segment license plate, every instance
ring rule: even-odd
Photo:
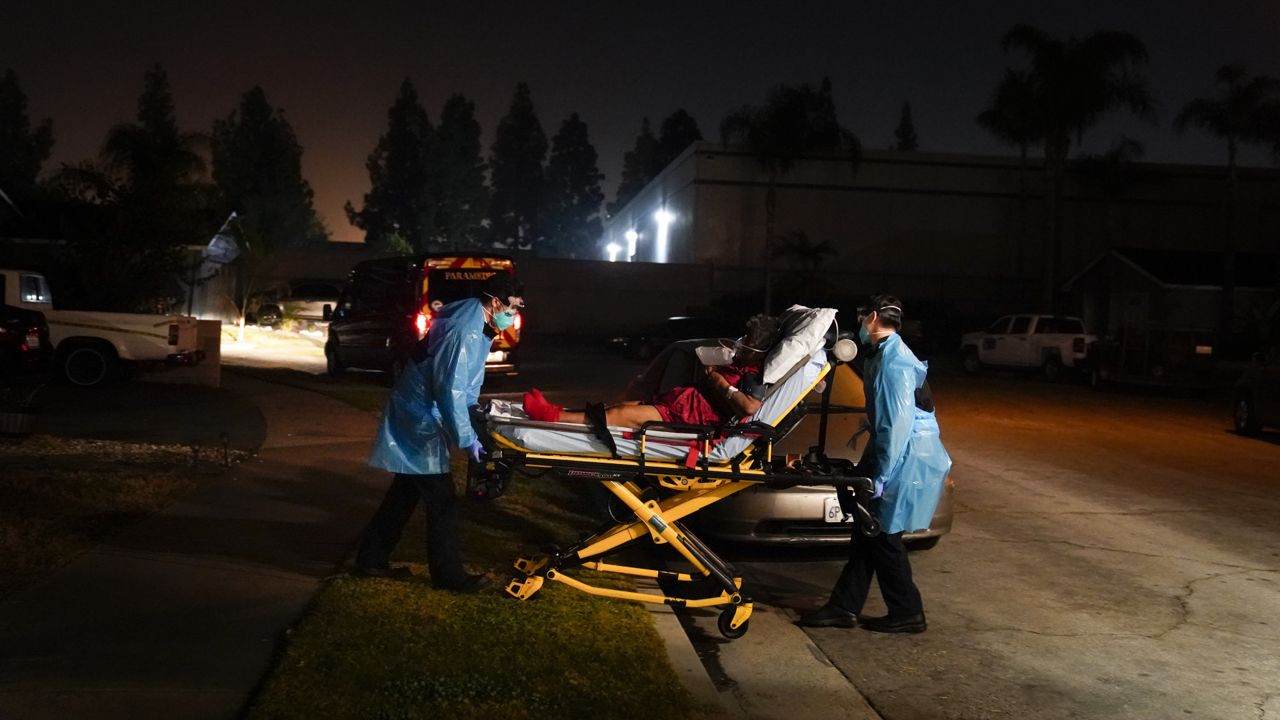
[[[39,350],[41,347],[41,341],[39,335],[34,333],[26,336],[25,343],[30,350]]]
[[[485,362],[492,363],[500,363],[506,361],[507,357],[506,351],[500,350],[489,352]]]
[[[844,520],[844,514],[841,508],[837,497],[832,496],[824,499],[824,509],[823,518],[826,523],[837,523],[852,522],[852,517],[849,521]]]

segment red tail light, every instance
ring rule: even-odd
[[[516,313],[514,321],[514,328],[516,331],[520,331],[523,325],[522,314]]]
[[[418,335],[418,339],[425,337],[430,326],[430,316],[424,312],[417,313],[415,320],[415,327]]]

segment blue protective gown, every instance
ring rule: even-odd
[[[428,356],[419,362],[409,364],[400,375],[386,404],[369,460],[371,466],[401,474],[441,474],[450,472],[449,446],[468,448],[476,438],[469,416],[469,408],[477,402],[484,375],[484,366],[492,341],[483,331],[487,321],[481,302],[476,299],[467,299],[445,305],[433,319],[427,341]]]
[[[877,513],[885,533],[909,532],[928,528],[939,500],[952,462],[940,440],[939,429],[934,413],[918,409],[915,402],[915,392],[925,381],[928,365],[919,361],[896,333],[885,338],[864,365],[864,385],[867,390],[867,410],[872,432],[870,451],[873,455],[877,486],[884,488]]]

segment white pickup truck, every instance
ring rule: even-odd
[[[49,326],[50,341],[54,348],[54,370],[72,384],[84,386],[100,385],[117,378],[127,365],[191,365],[202,361],[203,355],[197,348],[197,318],[185,316],[55,310],[47,281],[42,274],[23,270],[0,269],[0,294],[5,304],[42,312]]]
[[[1065,369],[1084,370],[1090,349],[1097,340],[1096,336],[1086,333],[1083,322],[1079,318],[1049,315],[1011,315],[1001,317],[984,331],[964,334],[961,341],[964,369],[971,373],[977,373],[985,366],[996,366],[1022,368],[1039,368],[1047,379],[1057,380]]]

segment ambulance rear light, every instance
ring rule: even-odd
[[[521,313],[516,313],[514,320],[514,329],[519,332],[522,328],[523,322],[523,317]]]
[[[417,332],[417,336],[420,341],[425,336],[430,326],[430,315],[424,312],[419,312],[415,318],[415,328]]]

